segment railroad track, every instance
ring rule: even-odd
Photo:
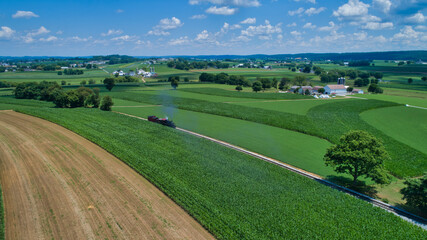
[[[341,186],[329,181],[324,179],[318,175],[311,173],[276,160],[254,152],[245,149],[220,140],[216,139],[197,133],[184,129],[176,127],[176,129],[194,136],[201,138],[203,138],[221,145],[235,150],[246,154],[267,162],[271,163],[296,173],[303,176],[314,180],[320,183],[342,192],[343,192],[368,202],[376,206],[386,210],[402,218],[407,221],[419,226],[426,230],[427,230],[427,220],[419,216],[413,214],[404,210],[368,196],[348,188]],[[148,121],[147,119],[141,117],[114,111],[117,113],[131,117],[143,120]]]

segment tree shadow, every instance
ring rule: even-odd
[[[332,175],[329,175],[324,179],[337,184],[344,187],[354,190],[358,192],[366,195],[373,198],[378,198],[377,194],[378,192],[375,188],[374,186],[366,185],[366,181],[362,181],[358,180],[354,185],[352,179],[348,178],[348,177]]]

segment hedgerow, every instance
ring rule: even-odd
[[[402,239],[425,239],[427,235],[425,231],[377,207],[286,170],[208,141],[165,127],[118,114],[91,109],[28,108],[20,107],[19,111],[40,117],[64,126],[94,142],[115,155],[145,177],[164,192],[193,216],[218,239]]]

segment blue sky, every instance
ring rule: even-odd
[[[353,52],[427,49],[427,0],[346,0],[342,1],[308,0],[158,0],[154,1],[138,0],[93,0],[77,1],[63,0],[59,1],[47,0],[8,0],[0,1],[0,56],[84,56],[106,54],[126,54],[136,56],[189,55],[250,54],[270,54],[316,52]]]

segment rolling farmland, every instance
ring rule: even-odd
[[[199,234],[206,238],[230,239],[341,238],[369,239],[375,236],[380,239],[399,238],[425,239],[424,231],[366,203],[329,188],[248,156],[155,124],[143,122],[113,113],[104,112],[94,109],[56,109],[52,103],[34,100],[18,100],[9,96],[0,96],[0,109],[13,109],[57,123],[95,143],[114,155],[148,180],[144,187],[150,186],[160,194],[126,195],[134,198],[155,199],[172,199],[164,209],[178,208],[183,212],[178,218],[170,211],[151,212],[152,203],[145,211],[154,216],[146,219],[136,217],[135,221],[145,220],[146,236],[172,236],[167,238],[177,238]],[[272,90],[253,94],[248,87],[241,92],[234,91],[235,86],[214,84],[180,84],[177,90],[171,90],[169,83],[149,83],[144,87],[128,86],[116,86],[110,93],[101,86],[101,96],[108,95],[114,98],[113,110],[146,118],[149,114],[172,118],[179,127],[222,140],[330,179],[349,178],[343,174],[337,174],[324,165],[323,156],[327,148],[337,142],[341,135],[352,129],[366,130],[382,140],[391,156],[385,163],[386,169],[396,177],[390,186],[374,186],[370,180],[360,179],[374,189],[372,196],[388,199],[394,204],[404,204],[398,191],[403,185],[403,177],[420,177],[427,169],[427,154],[423,140],[425,133],[424,110],[404,107],[405,103],[425,107],[425,95],[422,91],[386,89],[384,95],[357,95],[363,99],[340,98],[316,100],[306,96],[276,93]],[[66,203],[72,211],[80,213],[86,220],[93,209],[98,209],[98,219],[104,218],[102,226],[97,228],[88,220],[84,230],[76,234],[72,228],[64,232],[61,226],[66,222],[85,225],[73,219],[73,215],[55,207],[54,197],[49,209],[41,207],[49,193],[64,191],[56,184],[49,190],[36,188],[42,198],[31,200],[34,204],[18,203],[27,206],[33,205],[43,210],[31,223],[42,227],[27,227],[27,233],[57,238],[68,236],[83,238],[90,236],[104,236],[114,238],[131,234],[142,235],[128,220],[112,217],[123,213],[100,214],[108,209],[103,205]],[[71,165],[74,158],[67,156],[75,144],[62,139],[56,144],[48,143],[57,137],[53,132],[43,130],[49,139],[30,145],[47,152],[37,161],[40,169],[53,169],[54,176],[74,180],[68,188],[84,192],[96,184],[85,184],[95,180],[87,171]],[[116,206],[117,211],[128,211],[132,218],[141,212],[129,205],[139,205],[136,200],[114,199],[113,194],[129,193],[129,189],[114,191],[118,184],[123,184],[122,178],[109,182],[105,176],[102,183],[109,195],[101,196],[89,191],[85,199],[97,199],[102,203],[114,200],[109,206]],[[94,157],[92,172],[100,171],[106,176],[111,173],[105,166],[114,166],[110,162],[99,165],[99,151],[91,147],[89,151],[79,147],[74,155],[82,155],[86,166]],[[279,71],[226,69],[229,74],[245,74],[251,81],[257,76],[277,77],[291,71],[284,69]],[[161,70],[160,79],[178,75],[196,80],[200,71],[185,71],[168,68],[164,65],[156,65],[156,70]],[[20,132],[0,131],[10,136],[32,139],[27,134],[36,135],[33,129],[40,129],[37,118],[36,126],[18,121]],[[139,62],[107,66],[108,70],[131,69],[144,65]],[[187,231],[170,227],[179,225],[181,218],[189,218],[183,222],[195,230]],[[49,160],[55,153],[67,157],[67,162]],[[38,187],[53,180],[52,176],[48,176],[34,184]],[[6,224],[8,224],[8,210],[11,200],[6,198]],[[3,194],[11,191],[1,178]],[[139,175],[126,172],[133,183]],[[20,140],[15,140],[4,148],[16,144]],[[7,95],[11,90],[4,90],[0,95]],[[8,120],[7,126],[10,130],[13,121]],[[28,168],[23,176],[31,175]],[[17,154],[25,154],[21,148]],[[84,205],[96,207],[85,209]],[[66,172],[67,167],[75,170]]]
[[[132,238],[136,236],[141,239],[166,238],[213,239],[211,235],[184,211],[160,191],[122,162],[94,144],[68,130],[44,120],[9,111],[1,111],[0,116],[0,173],[6,213],[6,239],[29,239],[44,238],[59,239]]]
[[[217,145],[206,140],[195,138],[162,126],[116,114],[87,109],[56,109],[20,108],[21,111],[45,118],[63,125],[93,141],[117,156],[135,169],[166,193],[198,220],[219,239],[246,239],[250,238],[265,239],[278,239],[300,237],[336,238],[346,236],[354,238],[368,239],[374,236],[378,238],[411,238],[420,239],[425,237],[425,232],[393,215],[364,202],[275,166]],[[112,129],[106,132],[100,129]],[[363,226],[364,230],[360,230],[358,226]],[[138,133],[133,129],[141,129]],[[310,218],[302,217],[310,214]]]

